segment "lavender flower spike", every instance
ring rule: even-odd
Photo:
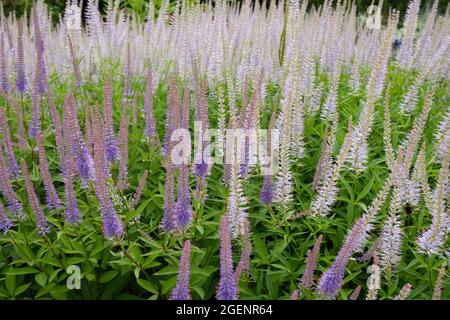
[[[332,266],[324,273],[320,279],[318,286],[318,292],[323,295],[332,298],[336,297],[341,287],[345,272],[345,269],[352,254],[364,241],[366,236],[366,217],[364,216],[356,221],[346,238],[345,242]]]
[[[222,216],[220,223],[220,240],[221,244],[220,253],[220,280],[217,291],[216,298],[219,300],[233,300],[237,299],[237,286],[233,272],[232,252],[231,243],[230,233],[227,216]]]
[[[112,87],[111,78],[105,82],[104,89],[104,121],[105,125],[104,130],[105,128],[105,150],[106,158],[108,162],[112,162],[118,159],[118,144],[114,133],[113,118],[113,102]]]
[[[8,205],[8,210],[16,215],[17,219],[22,217],[22,206],[18,200],[16,194],[13,189],[10,179],[10,176],[8,171],[6,168],[3,155],[0,148],[0,189],[4,195],[7,201]]]
[[[0,132],[2,136],[1,140],[3,144],[8,163],[8,168],[10,176],[14,178],[20,176],[20,169],[18,164],[16,158],[13,148],[13,143],[11,137],[10,130],[8,124],[5,110],[2,108],[0,108]]]
[[[63,176],[64,184],[65,190],[64,188],[66,206],[65,215],[65,220],[69,223],[74,224],[80,222],[81,220],[79,208],[76,200],[76,196],[73,181],[74,174],[75,170],[75,166],[74,162],[72,158],[66,155],[65,166],[66,169]]]
[[[35,139],[36,135],[41,129],[41,106],[40,95],[38,91],[38,84],[41,70],[37,64],[34,78],[33,85],[31,89],[31,119],[29,124],[28,133],[31,139]]]
[[[263,204],[267,205],[273,202],[273,176],[271,175],[265,175],[263,179],[262,189],[261,190],[260,195],[260,199]]]
[[[26,92],[27,86],[27,81],[25,69],[24,47],[23,46],[23,24],[21,20],[18,23],[18,27],[17,50],[16,55],[17,59],[15,64],[16,78],[16,88],[17,92],[22,93]]]
[[[38,133],[37,138],[37,142],[39,157],[39,168],[40,172],[43,182],[44,188],[46,192],[47,206],[48,204],[49,209],[58,209],[63,206],[54,186],[52,178],[50,172],[46,154],[45,149],[42,142],[44,137],[42,133]]]
[[[179,271],[177,279],[177,283],[171,295],[170,300],[191,300],[189,285],[190,258],[190,251],[191,245],[190,240],[186,240],[184,243],[179,265]]]
[[[156,128],[155,120],[153,112],[153,75],[150,62],[148,68],[147,75],[146,90],[144,98],[144,107],[145,123],[144,136],[151,138],[156,138],[157,133]]]
[[[321,244],[323,239],[323,235],[320,235],[317,239],[312,250],[308,250],[307,257],[307,261],[306,268],[300,283],[303,288],[310,288],[313,284],[313,278],[314,272],[316,268],[317,259],[320,249]]]
[[[24,160],[22,158],[21,166],[25,182],[25,185],[27,192],[30,205],[35,217],[38,230],[38,234],[43,237],[49,232],[49,228],[46,217],[39,202],[39,201],[32,183],[28,169]]]
[[[6,233],[13,225],[11,221],[8,217],[2,203],[0,202],[0,230]]]
[[[10,88],[9,81],[8,72],[8,65],[7,56],[5,50],[5,45],[4,32],[1,32],[0,39],[0,88],[6,93],[8,93]]]
[[[99,119],[97,114],[95,114],[94,149],[95,177],[94,182],[95,189],[99,202],[103,220],[103,229],[105,237],[110,238],[123,236],[123,227],[121,222],[115,211],[108,193],[108,190],[106,185],[107,173],[105,169],[105,153],[103,141],[101,134]]]

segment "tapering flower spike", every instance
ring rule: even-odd
[[[74,47],[72,41],[72,40],[69,35],[68,41],[69,45],[69,47],[70,55],[72,63],[73,72],[75,87],[81,87],[82,85],[81,75],[77,59]]]
[[[79,208],[77,203],[75,190],[74,186],[74,182],[75,166],[74,159],[67,155],[66,156],[66,162],[65,166],[66,170],[64,171],[63,178],[64,184],[65,204],[66,208],[65,209],[65,219],[68,223],[75,224],[81,221],[81,217]]]
[[[247,220],[244,226],[244,231],[242,239],[242,249],[240,259],[238,264],[234,272],[234,276],[237,285],[239,283],[240,277],[242,273],[250,270],[250,258],[252,251],[252,245],[251,240],[250,227],[248,222]]]
[[[23,24],[21,19],[18,23],[17,45],[16,60],[15,64],[16,78],[16,91],[23,94],[27,88],[27,80],[25,66],[24,48],[23,43]]]
[[[176,227],[176,208],[174,192],[174,168],[169,156],[166,162],[166,173],[164,201],[164,215],[162,221],[162,227],[163,231],[168,232],[174,230]],[[169,146],[169,151],[171,148]]]
[[[392,273],[400,262],[401,256],[401,247],[403,235],[399,218],[398,213],[401,205],[400,192],[398,188],[394,187],[393,193],[390,205],[389,215],[383,226],[380,238],[380,253],[381,259],[380,264],[388,280],[390,280]]]
[[[34,31],[34,42],[36,53],[36,69],[35,82],[34,86],[36,91],[39,95],[47,92],[47,72],[45,63],[44,46],[44,42],[42,36],[41,28],[39,19],[40,11],[38,15],[37,5],[35,3],[32,7],[32,15]]]
[[[313,275],[314,277],[314,272],[316,268],[317,261],[320,250],[320,247],[323,239],[323,235],[320,235],[316,240],[316,241],[312,250],[308,250],[307,255],[307,259],[305,271],[302,278],[300,282],[301,287],[306,288],[310,288],[313,284],[314,280]]]
[[[79,176],[83,185],[87,185],[88,181],[94,179],[94,166],[92,158],[87,149],[82,135],[78,120],[74,97],[70,95],[65,98],[64,109],[65,110],[64,117],[64,134],[66,145],[66,153],[70,154],[75,159]]]
[[[39,131],[41,130],[41,98],[40,94],[38,90],[39,80],[41,69],[40,71],[39,65],[36,65],[35,77],[34,78],[33,85],[31,89],[31,119],[29,124],[28,133],[31,139],[34,139]]]
[[[357,286],[352,293],[349,298],[349,300],[357,300],[358,296],[359,297],[361,290],[361,286]]]
[[[106,238],[122,237],[124,231],[123,228],[122,223],[116,213],[108,193],[106,181],[108,179],[105,161],[105,149],[104,140],[101,134],[102,128],[97,111],[95,109],[94,114],[94,156],[95,174],[94,185],[97,197],[99,201],[103,222],[103,231]]]
[[[179,169],[178,174],[178,194],[176,206],[176,210],[177,224],[178,228],[182,229],[186,229],[190,222],[191,222],[192,216],[191,200],[189,184],[189,171],[187,158],[184,158],[178,166]],[[189,126],[189,95],[190,97],[189,86],[185,90],[183,104],[181,110],[181,129],[188,130]],[[183,136],[182,142],[185,146],[184,150],[190,148],[185,144],[191,144],[187,136]],[[188,139],[186,141],[183,139]]]
[[[17,218],[22,218],[23,214],[22,210],[22,206],[18,200],[16,193],[14,192],[10,178],[9,172],[6,166],[5,161],[3,154],[0,148],[0,189],[7,201],[8,206],[8,210],[12,213],[14,213]]]
[[[217,290],[216,298],[219,300],[233,300],[237,299],[238,292],[237,291],[237,285],[235,279],[233,275],[233,268],[232,253],[230,232],[229,227],[228,220],[226,216],[222,216],[220,222],[220,281]]]
[[[138,204],[145,186],[146,181],[148,176],[148,170],[145,170],[139,182],[138,187],[135,192],[133,196],[129,207],[131,211],[135,209],[136,205]]]
[[[56,150],[58,155],[60,172],[62,173],[64,172],[65,154],[65,147],[62,124],[60,115],[55,103],[51,90],[48,90],[46,95],[49,107],[49,111],[51,118],[53,126],[55,138],[56,146]]]
[[[105,81],[104,88],[104,102],[103,106],[104,110],[104,124],[105,133],[104,131],[105,139],[105,150],[106,158],[108,162],[112,162],[118,159],[118,146],[114,131],[113,120],[113,100],[112,83],[112,79],[110,78]]]
[[[2,136],[0,140],[4,146],[5,154],[8,163],[8,167],[9,173],[12,178],[17,178],[20,174],[20,169],[18,164],[16,158],[13,147],[13,143],[11,139],[11,135],[7,120],[6,113],[4,109],[0,107],[0,132]]]
[[[128,140],[129,121],[127,112],[128,108],[127,101],[122,101],[125,105],[122,111],[120,126],[118,137],[119,166],[119,170],[118,183],[117,187],[119,190],[123,190],[127,188],[128,184]]]
[[[49,209],[61,209],[62,205],[61,201],[58,195],[54,186],[50,171],[46,154],[43,144],[44,137],[42,133],[38,133],[36,138],[39,157],[39,168],[40,172],[43,182],[44,188],[46,192],[46,199]]]
[[[143,108],[145,120],[145,125],[144,134],[146,137],[159,140],[159,137],[157,137],[156,126],[156,122],[154,117],[153,106],[153,75],[152,68],[150,62],[149,63],[147,74],[146,89],[144,99],[144,106]]]
[[[5,209],[0,200],[0,231],[2,231],[6,233],[13,225],[11,221],[7,215]]]
[[[420,251],[429,255],[436,254],[441,254],[442,252],[448,236],[448,231],[450,227],[450,218],[448,212],[445,208],[446,199],[448,196],[449,174],[450,152],[448,149],[447,152],[442,161],[442,166],[439,172],[437,183],[430,202],[427,207],[432,213],[432,225],[418,237],[417,242]]]
[[[6,56],[4,33],[5,32],[1,31],[0,36],[0,88],[6,93],[8,93],[10,89],[8,70],[8,66],[7,55]]]
[[[394,297],[394,300],[405,300],[410,294],[412,290],[412,285],[408,283],[404,285],[397,296]]]
[[[190,240],[186,240],[184,243],[181,256],[180,258],[179,269],[176,286],[172,292],[170,300],[190,300],[191,298],[189,286],[190,262],[190,252],[191,244]]]
[[[31,180],[29,172],[26,164],[23,158],[21,162],[21,167],[23,174],[29,202],[35,218],[38,230],[38,234],[43,237],[49,232],[49,228],[48,224],[47,219],[40,204]]]
[[[366,217],[364,216],[355,221],[351,230],[350,230],[342,247],[332,266],[322,275],[318,284],[318,292],[323,295],[331,298],[335,298],[341,288],[345,272],[345,269],[351,256],[364,241],[367,235],[366,232],[367,227],[366,224]]]

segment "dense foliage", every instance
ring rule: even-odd
[[[435,6],[422,17],[425,27],[416,33],[420,1],[412,1],[403,22],[405,29],[401,42],[396,42],[399,15],[393,12],[382,29],[370,29],[356,22],[356,9],[327,6],[319,13],[290,2],[287,13],[275,7],[236,12],[224,4],[212,7],[185,6],[167,22],[165,14],[149,13],[147,22],[136,22],[111,4],[104,21],[93,1],[88,1],[87,29],[63,23],[52,29],[43,1],[38,1],[28,21],[2,16],[0,22],[0,228],[0,299],[189,299],[290,299],[354,298],[365,299],[450,299],[450,288],[445,274],[448,265],[450,122],[448,87],[450,16],[439,16]],[[261,164],[214,164],[205,169],[204,164],[172,164],[170,136],[178,128],[188,129],[194,137],[194,120],[209,128],[268,128],[279,131],[279,170],[274,176],[262,174]],[[75,269],[81,270],[80,288],[71,286]],[[247,142],[261,145],[261,136]]]

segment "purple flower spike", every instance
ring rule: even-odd
[[[41,130],[41,106],[40,95],[38,91],[38,83],[40,75],[40,70],[38,64],[36,67],[35,78],[34,78],[31,96],[31,118],[29,126],[28,131],[30,138],[34,139],[39,131]]]
[[[111,78],[105,82],[104,89],[104,119],[105,127],[104,125],[105,135],[105,152],[107,162],[112,162],[118,159],[118,144],[114,133],[113,118],[113,102],[112,89]]]
[[[4,195],[7,201],[8,205],[8,210],[16,215],[17,218],[21,218],[22,214],[22,206],[18,200],[16,194],[13,189],[11,182],[9,173],[6,168],[3,155],[0,148],[0,190]]]
[[[313,278],[315,269],[316,269],[317,260],[319,253],[321,244],[323,239],[323,235],[320,235],[317,239],[312,250],[308,250],[307,257],[307,262],[306,266],[305,271],[301,280],[301,286],[304,288],[310,288],[313,284],[314,280]]]
[[[39,201],[32,183],[28,169],[24,160],[22,158],[21,165],[22,171],[24,176],[25,184],[30,205],[36,220],[36,224],[38,229],[38,234],[43,237],[49,232],[49,228],[46,217],[39,202]]]
[[[178,196],[176,206],[176,211],[177,223],[178,227],[184,229],[188,226],[191,221],[191,201],[190,196],[189,183],[188,170],[187,165],[181,164],[179,172],[179,177]]]
[[[5,53],[5,47],[4,32],[1,32],[0,39],[0,86],[2,90],[6,93],[8,93],[10,88],[9,81],[8,72],[8,68],[7,70],[8,63],[6,59],[7,57]]]
[[[174,198],[174,188],[173,165],[169,160],[166,166],[166,181],[165,185],[164,208],[164,214],[162,222],[162,229],[167,232],[174,230],[176,226],[176,210]]]
[[[228,222],[227,216],[222,216],[220,223],[220,244],[221,242],[220,251],[220,280],[217,291],[216,298],[219,300],[236,300],[238,295],[236,282],[233,271],[232,253],[230,232]]]
[[[6,157],[8,162],[8,168],[10,176],[14,178],[20,176],[20,168],[17,162],[15,154],[13,148],[13,143],[11,137],[10,131],[7,120],[6,113],[4,109],[0,108],[0,132],[2,136],[0,140],[3,144],[5,152]]]
[[[13,225],[11,221],[8,217],[2,203],[0,201],[0,230],[6,233]]]
[[[265,205],[272,203],[273,197],[273,177],[270,175],[265,175],[263,181],[262,190],[261,188],[260,197],[261,202]]]
[[[146,90],[144,98],[144,109],[143,109],[145,117],[145,126],[144,133],[145,137],[149,137],[153,138],[156,137],[156,127],[155,120],[153,112],[153,77],[152,70],[150,62],[148,68],[147,75]]]
[[[70,158],[68,158],[66,167],[67,169],[64,174],[65,198],[66,205],[65,216],[65,220],[69,223],[74,224],[80,222],[81,220],[79,208],[76,200],[76,196],[73,181],[74,164],[70,164]]]
[[[115,211],[108,193],[107,185],[106,184],[107,174],[105,162],[105,157],[104,142],[101,133],[102,131],[98,113],[94,110],[94,153],[95,175],[94,183],[95,189],[99,202],[103,220],[103,229],[105,237],[110,238],[123,236],[123,227],[121,222]]]
[[[103,220],[103,229],[104,233],[107,238],[121,237],[123,233],[123,228],[120,220],[116,214],[113,206],[110,199],[106,198],[104,203],[101,203],[102,214]]]
[[[182,252],[180,260],[178,277],[177,278],[177,282],[176,286],[172,292],[170,300],[191,300],[189,285],[190,258],[190,251],[191,245],[190,240],[186,240],[184,243]]]
[[[17,50],[16,55],[17,59],[15,64],[16,78],[16,88],[17,92],[22,93],[26,92],[27,86],[27,81],[25,69],[24,47],[23,46],[23,24],[21,20],[18,23],[18,27]]]
[[[364,216],[357,220],[348,234],[342,247],[332,266],[321,276],[318,286],[318,290],[320,294],[327,296],[331,298],[335,298],[340,290],[344,276],[346,267],[351,256],[364,242],[367,236],[368,225],[366,217]]]
[[[46,194],[47,204],[49,209],[61,209],[62,205],[61,201],[58,195],[54,186],[52,178],[50,172],[46,154],[45,149],[43,145],[43,136],[41,132],[37,136],[37,142],[39,157],[39,168],[43,183]]]

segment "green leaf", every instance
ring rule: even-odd
[[[22,267],[24,268],[12,269],[12,268],[7,270],[5,273],[7,275],[21,275],[37,273],[40,271],[35,268],[31,267]]]
[[[8,292],[11,296],[14,296],[15,288],[15,276],[11,274],[7,274],[6,276],[5,285]]]
[[[99,282],[102,283],[106,283],[110,281],[119,274],[119,271],[113,270],[103,273],[100,277]]]
[[[142,279],[137,279],[137,283],[143,288],[150,292],[155,293],[155,294],[159,292],[158,291],[156,287],[149,281]]]
[[[19,296],[21,294],[26,291],[31,284],[32,283],[29,283],[22,285],[17,288],[14,293],[15,296]]]
[[[44,287],[46,285],[47,281],[47,274],[43,272],[42,272],[35,275],[35,281],[42,287]]]

